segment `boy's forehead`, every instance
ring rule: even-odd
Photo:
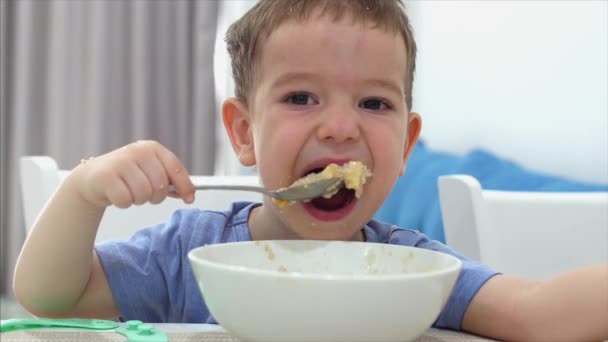
[[[266,32],[263,40],[267,40],[274,33],[279,32],[290,26],[315,26],[324,23],[344,23],[351,28],[356,28],[366,30],[377,29],[387,33],[389,32],[388,30],[383,28],[379,23],[374,22],[370,19],[365,20],[361,19],[357,20],[353,14],[348,12],[342,13],[339,17],[331,13],[322,12],[321,8],[316,8],[307,16],[303,17],[291,16],[293,17],[280,18],[272,30]],[[398,31],[393,33],[398,34]]]
[[[293,70],[314,71],[326,69],[333,72],[333,66],[326,65],[326,61],[340,61],[339,65],[341,70],[347,70],[349,65],[354,68],[359,68],[357,74],[368,72],[378,74],[401,74],[400,84],[404,82],[406,70],[407,54],[404,41],[398,33],[390,32],[372,23],[355,22],[351,17],[345,16],[338,20],[328,15],[322,15],[318,14],[304,20],[289,19],[283,22],[260,43],[257,64],[260,68],[256,68],[265,75],[281,73],[285,69]]]

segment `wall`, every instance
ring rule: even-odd
[[[257,2],[253,0],[232,0],[228,1],[221,1],[220,3],[215,51],[214,66],[215,76],[217,112],[220,117],[222,102],[228,97],[234,96],[234,82],[232,78],[230,62],[224,39],[228,26],[239,18]],[[215,173],[221,175],[252,174],[254,170],[241,165],[235,155],[224,128],[222,120],[218,120],[216,127],[216,139],[218,150],[216,154]]]
[[[419,48],[418,69],[415,82],[414,109],[423,115],[423,136],[431,147],[461,153],[475,147],[481,147],[534,169],[583,180],[608,183],[608,1],[411,1],[408,6]]]

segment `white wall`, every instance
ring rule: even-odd
[[[408,7],[419,49],[413,108],[423,115],[423,136],[433,148],[463,153],[474,147],[482,147],[533,169],[583,180],[608,183],[608,1],[410,1]]]
[[[228,97],[234,96],[234,82],[232,77],[229,56],[226,50],[226,45],[224,41],[226,32],[229,26],[240,17],[257,2],[254,0],[232,0],[228,1],[221,1],[219,13],[215,51],[214,65],[216,92],[216,102],[218,106],[217,112],[220,117],[222,102]],[[225,131],[222,120],[218,120],[216,138],[218,149],[216,159],[215,173],[218,175],[228,175],[249,174],[253,173],[252,169],[241,166],[233,151]]]
[[[418,66],[414,91],[414,109],[423,115],[423,137],[431,147],[463,154],[472,148],[480,147],[532,169],[589,181],[608,183],[608,18],[608,2],[600,1],[408,1],[408,8],[419,48]],[[216,47],[216,81],[219,100],[234,93],[223,37],[227,26],[254,4],[255,0],[223,1]],[[221,129],[218,139],[225,145],[218,158],[218,172],[226,174],[242,172]]]

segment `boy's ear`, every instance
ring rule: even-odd
[[[413,150],[415,145],[418,140],[421,130],[421,116],[415,112],[411,112],[408,116],[408,122],[405,142],[404,149],[403,161],[400,173],[401,177],[405,174],[406,164]]]
[[[253,135],[251,122],[247,107],[242,101],[236,98],[230,98],[225,100],[222,107],[222,115],[225,128],[227,132],[233,148],[236,153],[239,160],[244,166],[252,166],[256,164]]]

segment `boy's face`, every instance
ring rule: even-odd
[[[355,199],[351,193],[342,193],[330,203],[299,203],[281,209],[267,199],[256,215],[257,219],[250,225],[254,237],[325,239],[347,240],[359,238],[360,228],[368,222],[390,193],[418,137],[421,122],[417,114],[409,112],[405,100],[406,48],[400,35],[352,23],[348,16],[336,22],[327,16],[314,16],[301,23],[290,21],[284,23],[265,40],[258,50],[255,90],[248,108],[232,98],[224,104],[224,118],[234,146],[241,161],[247,165],[256,164],[263,183],[269,190],[287,186],[299,178],[332,162],[340,164],[352,160],[362,161],[372,172],[360,199]]]

